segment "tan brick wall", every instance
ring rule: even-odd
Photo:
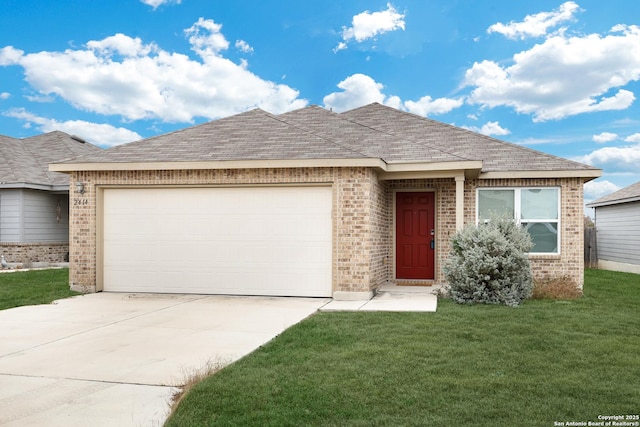
[[[96,186],[157,185],[226,185],[301,184],[307,183],[332,185],[334,194],[333,219],[334,226],[333,291],[368,291],[379,283],[380,269],[373,267],[374,262],[379,264],[380,250],[372,251],[371,226],[385,216],[379,216],[376,210],[379,204],[375,196],[381,192],[375,172],[365,168],[294,168],[288,169],[218,170],[136,171],[114,171],[74,172],[70,178],[72,183],[78,181],[85,183],[85,193],[81,195],[71,191],[70,226],[70,281],[72,288],[89,292],[96,291],[97,266]]]
[[[72,188],[70,215],[70,280],[72,288],[91,292],[96,290],[97,256],[96,186],[183,185],[200,185],[321,184],[331,185],[333,189],[333,291],[368,292],[389,281],[394,281],[394,192],[403,190],[434,191],[436,203],[436,240],[435,281],[442,284],[445,280],[441,268],[442,263],[449,255],[451,237],[455,232],[455,181],[451,179],[435,179],[380,181],[375,170],[364,168],[293,168],[289,169],[138,171],[115,171],[77,172],[72,174],[71,182],[79,181],[85,183],[85,194],[79,195]],[[568,178],[549,180],[470,180],[465,182],[465,223],[475,223],[476,188],[480,187],[499,186],[560,186],[562,195],[561,254],[549,256],[532,255],[531,260],[535,277],[568,275],[581,285],[583,281],[582,231],[582,183],[580,179]]]
[[[584,220],[583,181],[579,178],[564,178],[562,179],[510,179],[488,180],[471,180],[466,183],[465,190],[465,223],[475,222],[476,189],[487,187],[559,187],[561,194],[561,207],[560,230],[561,237],[560,248],[560,254],[554,255],[531,254],[530,259],[534,278],[542,278],[566,276],[575,281],[581,289],[584,279],[583,275],[584,265]]]

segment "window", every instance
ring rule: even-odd
[[[560,189],[556,188],[493,188],[489,189],[478,189],[477,221],[488,221],[492,215],[506,215],[513,218],[525,228],[531,236],[534,245],[530,253],[559,253],[559,206]]]

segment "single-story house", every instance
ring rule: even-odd
[[[10,264],[27,264],[33,262],[63,262],[68,255],[69,193],[69,178],[67,174],[49,171],[49,163],[102,151],[101,149],[77,137],[56,131],[22,139],[18,139],[0,135],[0,252]]]
[[[535,243],[530,257],[535,276],[570,276],[581,287],[583,280],[583,183],[602,175],[598,169],[375,103],[339,114],[314,106],[276,115],[257,109],[182,130],[120,146],[50,166],[52,171],[68,173],[72,182],[82,185],[84,192],[71,194],[70,247],[70,285],[75,290],[333,297],[337,299],[365,299],[385,283],[425,285],[445,282],[442,266],[450,251],[450,239],[457,229],[484,219],[492,210],[506,212],[527,227]]]
[[[586,206],[594,208],[597,238],[598,268],[610,270],[636,273],[640,274],[640,181],[590,203]]]

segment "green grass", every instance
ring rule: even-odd
[[[598,415],[639,414],[640,407],[640,275],[591,270],[585,272],[585,292],[582,298],[569,301],[531,300],[516,308],[497,306],[460,306],[448,300],[440,300],[437,313],[385,313],[381,312],[319,313],[286,331],[267,345],[194,386],[168,421],[166,426],[286,426],[309,425],[332,426],[553,426],[555,421],[598,421]]]
[[[46,304],[50,303],[55,300],[65,298],[79,294],[70,290],[68,278],[69,274],[68,269],[50,269],[46,270],[34,270],[21,272],[5,273],[0,274],[0,310],[27,305]]]

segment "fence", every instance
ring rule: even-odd
[[[598,261],[597,254],[597,237],[596,228],[589,227],[584,229],[584,264],[586,268],[597,268]]]

